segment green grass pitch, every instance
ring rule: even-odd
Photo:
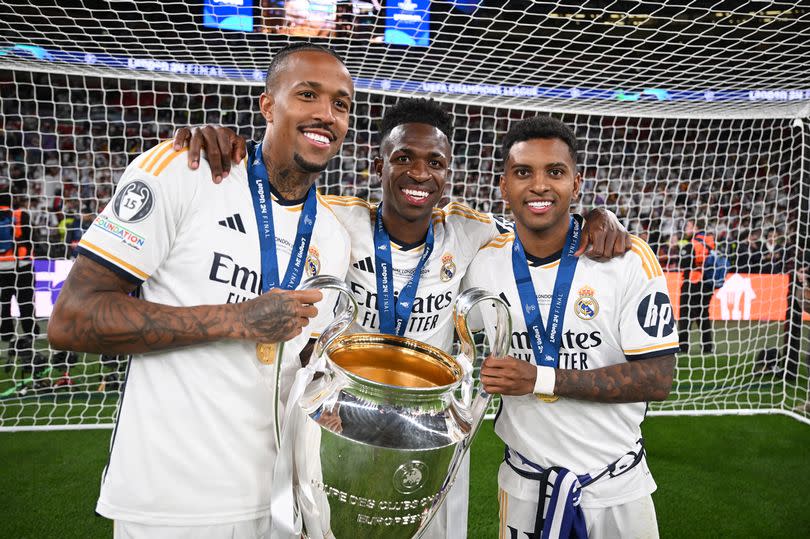
[[[806,537],[810,526],[810,512],[806,509],[810,491],[810,427],[785,416],[761,416],[678,417],[649,417],[643,426],[649,452],[649,463],[659,487],[655,495],[661,538],[703,537],[708,538],[766,537],[795,538]],[[106,462],[110,430],[0,433],[0,488],[3,492],[0,525],[0,537],[9,539],[70,538],[82,539],[111,537],[111,523],[93,513],[101,471]],[[497,537],[498,516],[496,471],[502,456],[502,445],[494,434],[492,422],[487,420],[473,446],[469,526],[469,537],[473,539]]]
[[[711,538],[764,537],[796,538],[810,536],[810,512],[806,508],[810,493],[810,427],[785,416],[651,417],[644,422],[643,429],[649,453],[649,463],[660,489],[654,495],[662,538],[701,537]],[[102,469],[106,462],[110,430],[74,431],[0,432],[0,539],[83,538],[111,537],[111,524],[93,513]],[[781,323],[716,323],[715,327],[716,355],[680,354],[672,398],[688,396],[695,402],[686,408],[713,409],[732,407],[751,410],[794,406],[809,397],[804,382],[786,389],[778,376],[753,374],[754,357],[759,350],[777,345],[781,340]],[[76,385],[49,397],[0,398],[0,423],[5,426],[54,425],[69,423],[112,423],[118,393],[98,392],[103,370],[96,356],[89,355],[70,372]],[[473,447],[469,531],[470,539],[497,537],[497,468],[502,457],[502,444],[493,433],[491,421],[486,421]],[[13,375],[0,368],[0,393],[13,386]],[[662,407],[678,410],[681,401],[673,400]],[[799,380],[808,380],[807,366],[802,366]],[[699,337],[693,332],[692,343],[699,343]]]

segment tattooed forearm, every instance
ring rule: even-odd
[[[86,257],[79,257],[66,280],[49,323],[49,339],[54,347],[79,351],[114,353],[133,353],[165,349],[218,339],[235,331],[236,326],[233,306],[178,308],[151,303],[128,296],[134,285]]]
[[[556,373],[555,394],[566,397],[599,402],[636,402],[666,399],[671,389],[675,360],[673,355],[650,359],[628,362],[592,370],[557,369]]]
[[[310,305],[303,305],[313,300],[303,292],[273,291],[247,302],[233,305],[204,305],[192,307],[176,307],[158,304],[130,297],[133,285],[101,265],[85,257],[79,257],[63,287],[49,323],[48,335],[54,348],[78,351],[112,353],[135,353],[161,350],[224,339],[243,339],[266,342],[279,342],[297,335],[316,309]],[[306,291],[311,294],[320,295],[318,291]]]

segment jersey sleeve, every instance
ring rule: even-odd
[[[166,257],[173,243],[184,208],[191,196],[188,192],[183,193],[184,183],[177,173],[180,169],[178,163],[185,167],[185,159],[177,159],[184,151],[174,152],[171,141],[166,141],[141,155],[127,167],[111,200],[84,234],[78,246],[78,254],[91,258],[134,284],[140,284],[151,276]]]
[[[468,258],[474,257],[478,250],[488,243],[500,233],[493,215],[479,212],[463,204],[451,202],[441,210],[447,223],[451,227],[460,245],[464,250]]]
[[[644,359],[677,353],[679,344],[674,311],[668,293],[666,279],[656,257],[650,247],[642,240],[633,235],[631,251],[621,260],[626,266],[622,268],[625,278],[624,296],[620,311],[620,326],[621,346],[628,361]]]
[[[331,211],[343,227],[348,230],[355,230],[355,227],[361,227],[368,226],[370,213],[374,213],[376,208],[363,199],[349,196],[325,195],[321,198],[329,207]]]

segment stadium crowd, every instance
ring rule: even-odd
[[[799,212],[791,176],[793,142],[779,123],[766,121],[696,120],[616,118],[566,114],[561,119],[577,127],[577,135],[587,142],[581,153],[585,195],[578,203],[584,208],[601,205],[613,210],[630,230],[645,239],[656,250],[663,268],[678,271],[678,246],[687,220],[695,218],[716,240],[718,248],[729,256],[734,271],[749,273],[781,273],[791,269],[790,238],[795,238]],[[30,212],[35,255],[55,258],[70,256],[74,245],[110,197],[127,164],[140,153],[171,136],[175,126],[216,123],[234,126],[245,137],[256,138],[262,119],[252,104],[261,87],[70,76],[61,74],[2,71],[0,77],[2,154],[0,158],[0,190],[13,193],[16,205]],[[496,141],[512,121],[524,117],[524,111],[457,104],[451,106],[456,120],[454,176],[447,200],[462,200],[484,212],[506,213],[498,188],[500,152]],[[375,123],[392,97],[358,93],[347,141],[320,183],[326,193],[379,199],[380,186],[370,172],[377,143]]]

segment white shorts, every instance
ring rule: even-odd
[[[657,539],[659,535],[654,505],[651,496],[647,495],[636,500],[619,505],[602,508],[583,508],[584,515],[589,539]],[[499,531],[499,538],[508,539],[515,537],[533,537],[537,512],[537,502],[519,499],[499,489],[500,524]]]
[[[467,520],[469,500],[470,462],[470,452],[468,451],[463,459],[456,476],[455,482],[451,488],[443,504],[424,532],[421,539],[465,539],[467,535]]]
[[[155,526],[119,520],[114,520],[114,539],[270,539],[270,515],[261,518],[233,523],[201,526]]]

